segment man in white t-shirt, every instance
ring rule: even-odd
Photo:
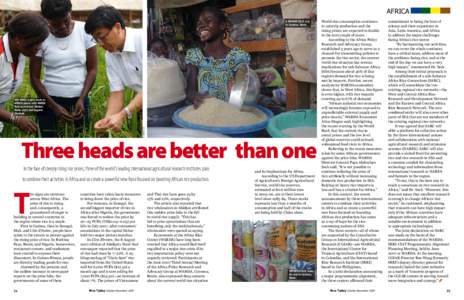
[[[127,28],[121,15],[114,7],[108,6],[100,6],[91,13],[88,18],[85,25],[85,31],[93,36],[96,42],[100,44],[106,51],[106,61],[107,73],[110,85],[110,95],[108,100],[106,117],[98,122],[94,125],[97,130],[110,129],[118,132],[126,119],[131,119],[133,114],[141,110],[142,106],[143,47],[142,43],[143,39],[143,30]],[[128,105],[124,107],[124,87],[130,88],[137,92],[136,96],[132,99]]]

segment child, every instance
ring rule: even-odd
[[[223,11],[212,7],[205,7],[200,14],[196,27],[196,31],[204,45],[203,49],[196,48],[188,50],[186,55],[187,73],[187,98],[197,107],[201,104],[202,100],[208,97],[215,97],[224,101],[228,101],[231,82],[239,65],[242,63],[250,64],[250,55],[239,48],[229,48],[222,42],[230,27],[230,23]]]
[[[161,57],[169,59],[170,54],[169,51],[167,43],[163,40],[158,38],[155,38],[150,44],[150,51],[157,57]]]
[[[160,58],[164,58],[173,60],[177,62],[182,72],[184,73],[186,72],[185,59],[184,57],[172,49],[169,48],[167,43],[162,39],[158,38],[156,38],[151,41],[150,46],[150,50],[154,55],[156,57]]]

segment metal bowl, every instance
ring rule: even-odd
[[[240,64],[237,70],[232,87],[229,99],[229,103],[239,108],[243,105],[255,105],[258,96],[260,91],[260,81],[255,71],[254,71],[246,64]]]

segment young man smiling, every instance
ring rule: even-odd
[[[121,15],[118,10],[111,6],[100,6],[91,13],[88,18],[85,25],[85,31],[93,36],[94,40],[106,50],[106,60],[107,74],[110,85],[110,94],[108,99],[106,116],[94,125],[97,130],[111,129],[119,132],[124,121],[131,118],[133,113],[141,110],[142,106],[142,98],[143,50],[143,33],[142,29],[137,29],[127,28]],[[136,96],[132,99],[128,105],[124,107],[124,87],[131,88],[137,92]]]

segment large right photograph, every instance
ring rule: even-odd
[[[181,0],[154,0],[147,2],[148,38],[148,72],[147,113],[148,137],[154,138],[201,137],[313,138],[317,136],[317,1],[291,0],[238,0],[234,1],[196,0],[189,1]]]

